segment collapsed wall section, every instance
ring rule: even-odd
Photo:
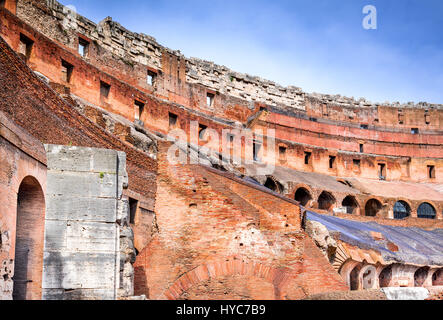
[[[48,168],[48,187],[47,191],[43,281],[42,289],[44,300],[89,299],[109,300],[133,294],[133,271],[131,262],[134,262],[133,234],[128,224],[128,203],[123,197],[123,189],[127,188],[126,157],[125,153],[112,150],[52,145],[46,145]]]

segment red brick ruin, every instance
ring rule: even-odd
[[[443,105],[426,104],[374,104],[364,99],[356,100],[347,97],[306,93],[296,87],[284,87],[267,80],[235,72],[212,62],[187,57],[161,45],[149,36],[130,32],[108,17],[97,25],[53,0],[0,0],[0,241],[0,299],[130,299],[136,297],[151,299],[233,299],[286,300],[355,297],[364,292],[367,299],[385,299],[394,288],[425,288],[429,297],[443,292],[443,237],[438,231],[443,228]],[[250,165],[225,161],[222,146],[212,138],[216,135],[229,144],[238,140],[241,148],[227,147],[231,156],[237,151],[240,159],[254,158]],[[177,153],[192,150],[185,163],[172,163],[167,156],[175,144]],[[251,146],[235,134],[244,130],[256,131]],[[83,262],[104,270],[103,275],[75,269]],[[72,209],[62,203],[75,200],[75,193],[84,200]],[[202,153],[202,146],[213,152],[201,161],[191,162]],[[275,163],[274,171],[263,175],[257,168]],[[89,260],[95,250],[103,255],[97,260]],[[81,261],[67,253],[81,252]],[[270,135],[275,133],[275,148],[270,144]],[[89,212],[75,220],[77,212]]]

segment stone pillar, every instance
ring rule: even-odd
[[[43,275],[43,300],[88,299],[113,300],[123,296],[132,295],[133,291],[132,279],[133,275],[132,263],[135,258],[132,231],[129,226],[127,201],[122,196],[123,189],[127,188],[126,157],[124,153],[110,150],[50,145],[46,145],[48,169],[48,185],[46,195],[46,211],[44,260]]]

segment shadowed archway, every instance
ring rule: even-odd
[[[312,196],[307,189],[306,189],[302,187],[298,189],[297,190],[295,194],[294,199],[299,202],[302,206],[305,206],[312,200]]]
[[[318,200],[318,208],[321,210],[325,210],[329,211],[332,210],[333,206],[336,202],[336,200],[334,196],[330,193],[326,191],[323,191],[319,197]]]
[[[14,272],[13,283],[13,300],[36,300],[41,299],[41,286],[42,276],[43,254],[44,230],[45,203],[43,191],[39,183],[34,177],[28,176],[22,182],[19,188],[17,202],[17,215]]]
[[[346,213],[349,214],[356,214],[359,208],[359,205],[355,197],[353,196],[346,196],[342,202],[342,206],[346,208]]]
[[[368,200],[365,206],[365,215],[368,216],[372,217],[376,217],[379,212],[380,212],[382,208],[382,204],[379,200],[375,199],[371,199],[369,200]]]

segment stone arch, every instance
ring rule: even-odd
[[[359,214],[360,208],[359,204],[355,196],[349,195],[345,197],[342,202],[342,206],[345,207],[348,214]]]
[[[443,269],[439,269],[433,273],[432,278],[432,285],[435,286],[443,286]]]
[[[294,199],[299,202],[302,206],[307,206],[312,199],[313,199],[312,194],[307,188],[303,187],[299,187],[296,191],[294,195]]]
[[[381,288],[385,287],[389,287],[393,276],[392,264],[382,269],[379,275],[379,287]]]
[[[196,268],[186,273],[179,278],[161,295],[159,299],[175,300],[179,299],[181,295],[185,293],[190,289],[200,283],[208,280],[215,279],[226,276],[231,276],[240,275],[259,278],[273,285],[274,289],[274,298],[277,300],[281,300],[285,294],[281,290],[289,281],[291,277],[291,273],[286,268],[275,268],[254,262],[250,264],[240,260],[230,260],[228,261],[207,263]]]
[[[359,264],[352,269],[349,275],[349,282],[350,290],[353,291],[360,290],[360,277],[359,277],[362,266],[363,265]]]
[[[269,176],[265,182],[264,186],[269,189],[273,191],[281,194],[283,192],[284,188],[282,184],[277,181],[278,180],[271,176]]]
[[[381,202],[378,199],[372,198],[368,200],[367,199],[365,206],[365,216],[376,217],[378,213],[382,210],[383,206]]]
[[[417,269],[414,274],[414,286],[417,287],[421,287],[423,286],[425,282],[427,277],[428,277],[429,267],[423,267],[418,269]]]
[[[332,193],[325,191],[323,191],[320,195],[318,199],[318,209],[323,210],[331,211],[336,202],[336,198],[332,195]]]
[[[13,281],[13,300],[36,300],[41,299],[41,290],[43,259],[44,228],[45,210],[45,202],[43,190],[38,180],[31,176],[27,176],[22,181],[19,187],[17,198],[17,209],[16,230],[14,274]]]
[[[417,209],[417,216],[418,218],[429,219],[436,219],[436,211],[435,206],[434,206],[428,202],[424,202],[420,204]]]
[[[401,220],[411,216],[411,208],[410,204],[406,201],[402,200],[398,200],[394,205],[393,210],[394,215],[394,219]]]

